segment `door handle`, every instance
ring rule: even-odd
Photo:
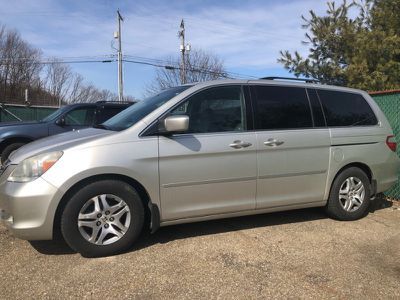
[[[252,145],[251,143],[247,142],[242,142],[241,144],[243,148],[246,148]]]
[[[245,148],[251,146],[252,144],[248,142],[244,142],[240,140],[235,140],[233,143],[229,144],[229,146],[236,149]]]
[[[265,146],[279,146],[283,144],[285,142],[272,138],[269,139],[265,142],[264,143]]]

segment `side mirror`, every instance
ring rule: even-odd
[[[168,117],[164,119],[163,123],[166,132],[171,133],[175,133],[184,132],[188,130],[189,126],[189,117],[186,115],[174,115]]]
[[[57,125],[62,127],[65,126],[65,118],[63,117],[59,118],[55,123]]]

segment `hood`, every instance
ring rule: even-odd
[[[102,137],[110,135],[115,133],[114,131],[92,128],[74,131],[73,131],[51,136],[35,141],[24,146],[13,152],[9,158],[11,164],[18,164],[23,160],[29,157],[43,153],[55,151],[63,151],[67,149],[84,143],[89,142]]]
[[[13,121],[11,122],[0,122],[0,129],[4,127],[17,126],[33,125],[36,124],[41,123],[37,121],[26,121],[22,122],[18,121]]]

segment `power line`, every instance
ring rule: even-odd
[[[91,63],[105,63],[114,62],[118,60],[108,59],[110,60],[83,60],[77,61],[79,60],[67,61],[32,61],[28,63],[37,64],[42,64],[46,65],[57,64],[72,64]],[[17,62],[16,63],[15,61],[11,63],[14,64],[27,63],[27,61]],[[10,63],[6,62],[0,62],[0,65],[7,65]]]
[[[138,56],[128,55],[124,55],[124,57],[135,60],[136,61],[144,61],[149,62],[150,65],[152,65],[152,63],[158,65],[170,65],[171,63],[171,61],[164,60],[158,59],[149,58]],[[228,71],[230,72],[225,72],[234,76],[244,78],[253,78],[257,79],[260,77],[251,75],[241,73],[233,72]],[[177,65],[180,63],[177,61],[172,63]],[[198,69],[201,67],[194,66],[194,67]]]
[[[123,61],[125,62],[139,64],[148,65],[156,67],[164,68],[168,70],[177,70],[181,71],[183,70],[182,67],[178,67],[170,65],[165,65],[152,63],[148,62],[144,62],[132,60],[128,60],[124,59]],[[212,74],[226,78],[231,78],[229,77],[228,76],[228,72],[218,72],[205,69],[197,68],[187,68],[186,66],[185,70],[195,72],[203,73]]]
[[[237,75],[241,75],[239,77],[247,78],[251,77],[252,78],[258,78],[256,79],[260,78],[255,76],[250,75],[246,75],[228,71],[226,72],[220,72],[209,70],[210,69],[191,67],[184,68],[188,71],[203,73],[211,74],[219,76],[226,78],[234,79]],[[139,64],[148,65],[156,67],[164,68],[168,70],[182,70],[182,68],[177,66],[160,64],[148,62],[139,61],[135,60],[130,60],[124,59],[124,62]]]
[[[78,60],[72,61],[36,61],[38,62],[33,61],[30,63],[35,64],[45,64],[43,65],[52,64],[57,64],[61,63],[66,64],[71,64],[92,63],[107,63],[116,62],[119,60],[115,59],[111,59],[107,60],[86,60],[76,61]],[[139,64],[146,65],[163,68],[171,70],[182,70],[180,69],[182,68],[169,65],[160,64],[156,64],[148,62],[131,60],[122,59],[123,63],[124,62]],[[189,70],[195,72],[209,73],[210,74],[223,75],[227,73],[222,72],[218,72],[210,71],[210,70],[190,68]],[[0,65],[5,65],[8,63],[1,63],[0,61]],[[22,62],[26,64],[26,61]],[[14,64],[18,64],[15,61]]]
[[[110,59],[117,57],[114,55],[97,55],[95,56],[82,56],[60,57],[46,57],[41,60],[41,62],[49,62],[56,63],[69,61],[67,62],[73,62],[78,61],[76,62],[85,61],[96,61]],[[16,58],[0,58],[0,64],[1,62],[8,63],[24,63],[37,62],[34,58],[30,57],[28,58],[22,57],[18,57]]]
[[[136,56],[124,54],[124,57],[127,58],[136,60],[147,61],[158,63],[168,63],[168,61],[164,59],[165,60],[161,59],[149,58],[140,56]]]
[[[104,59],[84,59],[64,60],[57,58],[55,61],[54,59],[50,60],[35,61],[31,59],[24,58],[15,60],[0,59],[0,65],[14,64],[27,63],[48,65],[55,64],[74,64],[97,63],[110,63],[119,61],[115,57],[115,55],[105,55],[97,57],[104,57]],[[138,59],[122,59],[123,62],[145,65],[173,70],[182,70],[182,68],[174,65],[169,62],[164,60],[141,57],[137,57]],[[258,77],[256,76],[227,71],[225,72],[218,72],[196,66],[194,66],[185,69],[188,71],[211,74],[219,76],[226,78],[253,78],[258,79]],[[135,56],[127,55],[122,56],[125,57],[133,57]],[[91,57],[89,56],[80,56],[83,57]]]

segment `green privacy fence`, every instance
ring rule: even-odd
[[[23,105],[0,105],[0,122],[6,122],[19,121],[19,119],[23,121],[34,121],[43,119],[57,109],[59,107],[54,107],[32,106],[28,107]]]
[[[400,90],[393,91],[375,92],[371,93],[371,95],[380,107],[385,114],[389,122],[390,123],[397,138],[397,142],[400,142]],[[400,179],[389,191],[385,193],[388,196],[393,198],[400,199]],[[400,157],[400,147],[397,147],[397,153]]]

